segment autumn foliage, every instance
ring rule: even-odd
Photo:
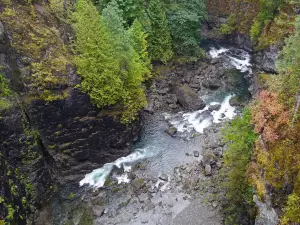
[[[259,93],[258,98],[256,104],[252,108],[252,121],[255,127],[254,130],[257,133],[262,135],[264,141],[268,143],[278,140],[282,134],[280,132],[284,126],[288,124],[289,118],[289,112],[285,108],[283,104],[279,102],[278,94],[270,92],[266,90],[264,90]]]

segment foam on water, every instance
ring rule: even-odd
[[[212,58],[219,58],[221,57],[228,58],[231,65],[242,72],[247,72],[252,73],[251,64],[251,57],[249,53],[243,50],[239,49],[240,57],[240,58],[235,57],[231,54],[230,53],[230,49],[229,49],[222,47],[220,49],[214,48],[216,47],[211,47],[209,53]]]
[[[116,167],[120,169],[123,168],[124,172],[129,172],[131,169],[131,164],[146,157],[147,156],[145,153],[146,149],[142,149],[134,152],[126,157],[122,157],[116,160],[115,162],[106,164],[101,168],[93,170],[90,174],[86,174],[84,179],[79,182],[80,186],[87,184],[95,188],[98,188],[103,187],[107,178],[111,173],[114,167]],[[126,173],[120,177],[116,177],[119,183],[125,182],[129,182],[130,181]]]
[[[205,128],[209,127],[214,123],[219,123],[225,120],[233,119],[236,114],[235,111],[235,107],[230,105],[230,99],[235,96],[232,94],[226,96],[222,103],[217,102],[213,102],[206,106],[204,109],[189,113],[181,113],[173,115],[169,114],[165,114],[165,119],[169,121],[172,126],[176,127],[177,131],[178,132],[182,133],[186,132],[190,132],[194,130],[199,133],[203,133]],[[210,105],[217,105],[219,104],[221,105],[220,109],[212,112],[208,111]]]
[[[210,56],[213,58],[218,58],[221,54],[226,52],[230,50],[222,47],[219,49],[214,48],[216,47],[212,47],[209,52]]]

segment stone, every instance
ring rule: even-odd
[[[215,209],[218,205],[218,203],[214,201],[212,204],[212,205]]]
[[[216,156],[213,154],[207,153],[209,154],[205,154],[202,159],[203,166],[205,167],[207,165],[211,165],[215,163],[216,161]]]
[[[210,112],[215,111],[216,111],[220,110],[221,106],[221,104],[216,104],[214,105],[210,105],[208,109]]]
[[[185,85],[183,85],[183,86],[175,88],[175,93],[179,103],[184,109],[194,111],[199,110],[205,108],[206,105],[203,100],[198,97],[195,91],[192,90],[189,86]]]
[[[144,111],[149,113],[152,114],[154,113],[154,102],[152,100],[148,100],[147,105],[144,109]]]
[[[160,176],[159,174],[159,179],[163,180],[164,181],[168,181],[168,176],[165,174],[161,174]]]
[[[94,206],[93,207],[93,215],[97,217],[101,217],[104,213],[105,207],[104,206],[96,205]]]
[[[143,219],[142,218],[141,223],[144,224],[148,223],[148,220]]]
[[[4,27],[1,21],[0,22],[0,42],[4,41],[5,31]]]
[[[207,176],[211,176],[212,174],[212,169],[210,165],[205,165],[205,175]]]
[[[142,178],[135,178],[131,183],[135,190],[139,190],[143,188],[143,186],[144,188],[146,184],[145,183]]]
[[[229,102],[231,106],[239,106],[240,104],[240,103],[237,97],[232,97],[234,98],[231,98]]]
[[[202,84],[203,87],[211,89],[215,89],[214,90],[219,88],[219,86],[220,88],[222,84],[220,80],[214,79],[208,79],[210,80],[203,81]]]
[[[149,197],[147,193],[142,193],[142,194],[138,196],[138,199],[140,203],[142,203],[146,202],[149,198]]]
[[[199,151],[194,151],[194,157],[199,157]]]
[[[168,97],[166,101],[167,101],[168,104],[176,104],[177,100],[177,98],[175,94],[170,94],[166,97]]]
[[[175,137],[175,135],[177,132],[177,128],[173,127],[171,127],[167,129],[166,128],[165,133],[166,133],[171,136],[174,137]]]

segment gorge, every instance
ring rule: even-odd
[[[298,2],[285,0],[253,0],[178,1],[68,0],[30,1],[0,0],[0,224],[65,225],[115,224],[152,225],[241,224],[291,225],[300,224],[299,153],[299,109],[298,40]]]

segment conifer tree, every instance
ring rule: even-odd
[[[159,60],[165,63],[172,57],[173,53],[172,48],[172,44],[169,27],[168,28],[168,23],[164,6],[161,0],[150,0],[148,10],[148,15],[150,19],[151,23],[151,30],[148,38],[149,48],[149,55],[152,60]]]

